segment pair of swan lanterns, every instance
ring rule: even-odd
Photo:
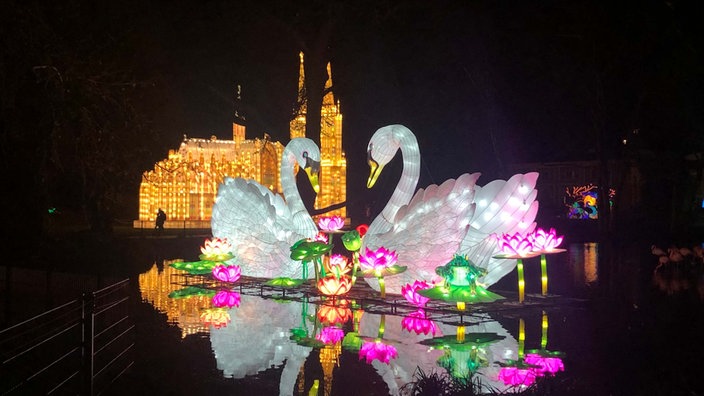
[[[368,160],[370,171],[367,186],[372,188],[383,169],[400,150],[404,167],[400,179],[390,199],[382,211],[371,223],[354,248],[347,248],[353,253],[351,285],[361,264],[367,282],[376,291],[401,294],[402,287],[418,280],[435,284],[443,279],[436,270],[460,257],[470,263],[479,275],[475,280],[484,287],[492,285],[516,267],[516,256],[497,255],[497,235],[530,234],[537,227],[534,221],[538,208],[536,184],[538,173],[516,174],[508,180],[495,180],[483,186],[475,184],[481,173],[465,173],[457,178],[416,190],[420,174],[420,153],[415,135],[403,125],[389,125],[376,131],[368,143]],[[234,243],[231,254],[235,257],[226,261],[226,265],[237,263],[245,274],[255,277],[282,279],[308,279],[307,262],[331,252],[332,244],[315,240],[320,231],[305,207],[295,183],[295,168],[304,169],[314,190],[318,191],[317,175],[320,163],[320,151],[311,139],[295,137],[284,149],[280,170],[283,196],[274,193],[257,182],[240,178],[226,178],[219,188],[212,212],[211,228],[213,237]],[[316,263],[316,282],[328,278],[329,268]],[[311,255],[293,254],[302,247],[319,249]],[[301,260],[305,265],[301,272]]]

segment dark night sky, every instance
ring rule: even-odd
[[[694,24],[702,8],[686,2],[633,2],[629,4],[597,6],[590,2],[419,2],[390,2],[382,11],[366,12],[359,6],[348,6],[337,21],[331,44],[333,76],[344,114],[345,147],[352,166],[364,165],[364,147],[376,128],[391,123],[406,123],[419,137],[424,158],[428,163],[427,174],[435,183],[469,170],[504,177],[500,165],[510,162],[581,155],[594,148],[594,119],[601,110],[606,134],[615,142],[637,127],[647,136],[658,136],[663,132],[686,135],[702,131],[701,27]],[[288,117],[296,91],[299,49],[271,9],[278,2],[232,4],[179,2],[179,6],[164,12],[164,20],[153,27],[166,62],[163,66],[174,97],[174,106],[163,113],[173,118],[170,126],[177,141],[183,135],[229,137],[235,84],[243,85],[243,106],[250,122],[249,137],[261,136],[263,131],[285,142],[288,136]]]
[[[146,98],[145,112],[163,132],[163,152],[154,153],[155,161],[164,157],[168,149],[177,147],[183,136],[230,138],[236,84],[243,86],[241,107],[248,118],[248,138],[260,137],[265,131],[277,140],[288,142],[288,122],[297,88],[299,46],[290,33],[296,14],[302,21],[299,30],[315,29],[316,21],[304,21],[311,12],[324,12],[329,4],[334,4],[334,27],[329,46],[335,92],[341,102],[344,119],[344,148],[348,157],[349,189],[362,191],[367,171],[365,148],[375,129],[393,123],[405,124],[418,135],[424,164],[419,187],[477,170],[483,173],[480,183],[509,176],[506,163],[581,158],[595,153],[597,130],[601,130],[608,155],[619,155],[619,141],[637,128],[641,147],[672,151],[701,148],[704,125],[704,71],[702,60],[702,1],[628,1],[622,2],[568,1],[513,2],[499,1],[318,1],[290,2],[278,0],[245,1],[191,0],[145,2],[134,0],[102,4],[75,0],[65,4],[80,4],[73,8],[54,3],[52,24],[74,24],[56,29],[76,36],[67,40],[83,41],[83,25],[108,23],[112,29],[129,31],[141,49],[130,54],[137,73],[161,87],[162,97]],[[70,9],[71,19],[59,13]],[[391,171],[387,183],[395,184]]]

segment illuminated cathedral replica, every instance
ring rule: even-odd
[[[211,214],[218,187],[227,176],[253,179],[277,193],[282,193],[279,171],[284,144],[271,140],[266,133],[263,138],[245,139],[245,126],[236,121],[233,125],[233,140],[220,140],[213,136],[209,139],[185,137],[178,150],[170,150],[167,158],[155,164],[154,169],[143,173],[139,195],[139,219],[134,221],[134,228],[152,228],[159,208],[167,213],[166,228],[210,228]],[[328,76],[325,88],[328,92],[323,99],[321,114],[321,132],[320,137],[321,165],[319,181],[320,191],[316,198],[314,206],[315,210],[346,202],[346,159],[342,147],[342,115],[330,89],[332,84],[329,62],[327,66]],[[290,124],[290,138],[305,137],[306,115],[305,78],[302,51],[300,57],[299,88],[298,101],[301,105]],[[342,207],[324,213],[325,216],[339,215],[346,219],[346,207]]]

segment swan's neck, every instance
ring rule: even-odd
[[[285,149],[282,158],[280,169],[280,174],[282,190],[285,202],[293,214],[294,213],[306,210],[297,187],[294,174],[295,160],[295,154],[289,150]]]
[[[373,221],[368,232],[373,233],[381,233],[389,231],[392,228],[396,214],[401,207],[409,203],[416,189],[420,173],[420,155],[417,140],[411,132],[399,131],[394,134],[399,142],[399,148],[402,154],[403,164],[403,170],[399,181],[391,197],[379,216]]]

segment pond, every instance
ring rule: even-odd
[[[396,395],[404,393],[420,372],[458,378],[472,374],[486,392],[515,392],[542,378],[554,378],[574,395],[588,388],[591,394],[612,394],[621,387],[633,391],[632,379],[621,378],[621,384],[613,383],[614,371],[630,358],[622,353],[638,346],[624,344],[623,334],[642,336],[642,324],[628,329],[629,322],[640,316],[644,295],[624,297],[629,307],[622,311],[620,300],[609,304],[623,317],[607,320],[608,313],[590,302],[599,281],[599,246],[595,243],[576,243],[567,246],[567,252],[548,256],[549,294],[541,296],[539,261],[525,260],[526,300],[522,305],[517,300],[515,270],[491,289],[507,298],[496,303],[472,306],[461,312],[451,306],[431,303],[420,312],[399,296],[388,296],[383,300],[370,291],[333,302],[301,291],[263,288],[259,283],[243,279],[227,289],[172,268],[168,259],[139,275],[139,290],[142,300],[155,312],[147,314],[164,320],[178,335],[172,346],[188,350],[191,355],[178,354],[182,362],[189,377],[188,382],[174,378],[155,380],[145,374],[131,374],[133,380],[143,385],[151,380],[156,391],[173,388],[179,395],[187,386],[190,392],[201,394],[217,391],[229,394],[306,394],[317,380],[320,394]],[[150,354],[159,354],[155,345],[165,341],[152,341]],[[634,286],[624,286],[625,290],[647,290]],[[633,372],[626,368],[620,375]],[[533,366],[520,365],[529,361]]]

